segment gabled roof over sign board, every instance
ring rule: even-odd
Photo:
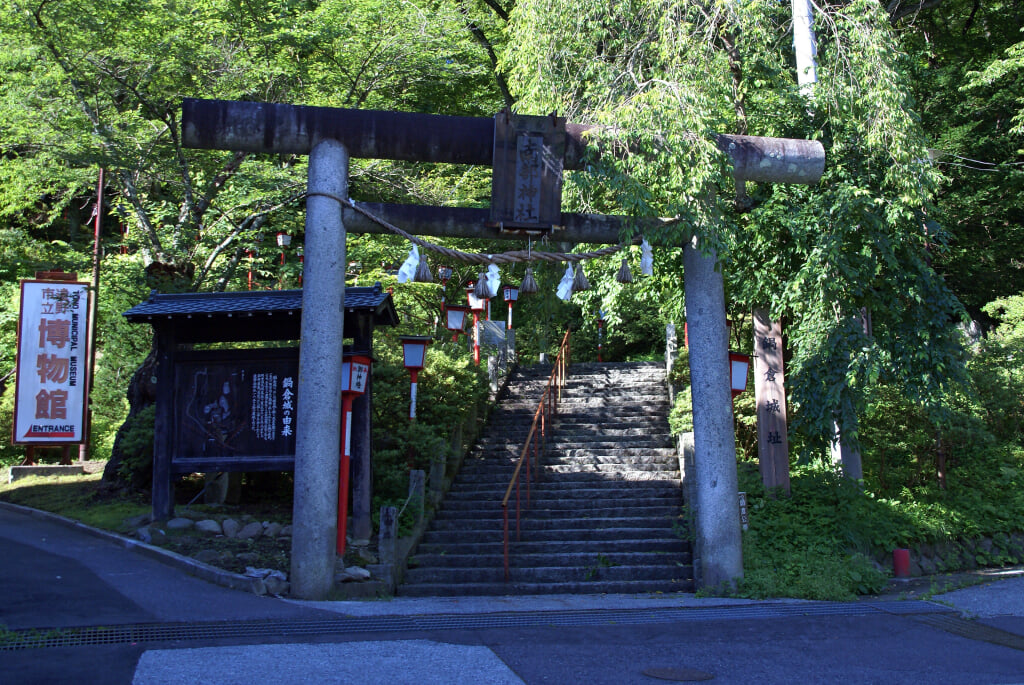
[[[299,340],[302,309],[302,289],[234,292],[163,294],[153,291],[148,299],[122,314],[130,323],[150,323],[159,333],[168,333],[181,343],[286,340]],[[345,287],[345,327],[355,326],[357,317],[370,316],[375,326],[394,326],[399,322],[391,295],[378,283],[371,287]]]

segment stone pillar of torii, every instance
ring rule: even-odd
[[[266,103],[187,99],[183,103],[182,138],[187,147],[260,153],[309,154],[303,305],[301,328],[296,444],[291,581],[292,595],[307,599],[324,599],[332,588],[334,575],[341,399],[340,395],[347,232],[381,233],[385,230],[348,206],[348,164],[350,157],[495,166],[493,210],[372,204],[361,207],[414,235],[522,240],[525,234],[554,231],[559,242],[619,244],[626,217],[560,213],[561,170],[582,168],[588,127],[553,117],[527,117],[503,113],[493,119],[285,105]],[[723,283],[716,256],[700,250],[698,235],[684,245],[684,282],[690,350],[695,450],[696,523],[703,584],[733,583],[743,576],[732,409]],[[817,184],[824,170],[824,152],[820,142],[721,134],[717,142],[733,163],[735,179],[754,182]],[[529,194],[542,193],[525,207],[507,199],[524,195],[523,189],[506,186],[528,176],[532,179]],[[527,158],[538,173],[516,173]]]

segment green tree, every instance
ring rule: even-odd
[[[97,378],[116,378],[122,389],[132,375],[121,368],[148,333],[121,326],[119,312],[141,299],[149,287],[165,291],[245,289],[250,271],[260,287],[281,282],[292,272],[277,265],[279,253],[262,236],[289,231],[301,246],[305,162],[303,158],[185,149],[180,138],[180,105],[184,96],[467,114],[492,113],[500,102],[487,56],[465,27],[465,16],[455,7],[422,3],[279,0],[257,3],[215,0],[176,4],[137,0],[29,3],[16,0],[0,7],[0,56],[6,76],[0,86],[0,220],[5,278],[29,277],[36,265],[88,272],[88,231],[77,229],[88,219],[79,215],[94,192],[97,168],[107,169],[106,243],[123,245],[126,254],[103,260],[114,290],[103,290],[100,343],[125,355],[102,355]],[[406,165],[361,160],[352,166],[352,196],[372,200],[446,197],[450,203],[480,192],[479,173],[437,167],[415,170]],[[106,426],[125,410],[118,389],[105,385],[97,397]],[[112,223],[125,229],[111,238]]]
[[[1021,125],[1024,72],[1021,68],[1021,29],[1024,13],[1019,4],[1005,2],[979,3],[945,0],[900,18],[901,13],[893,14],[903,48],[914,58],[910,65],[912,90],[930,143],[929,156],[933,165],[943,173],[932,218],[942,223],[952,236],[946,245],[939,243],[930,249],[933,263],[973,317],[990,326],[994,322],[981,310],[991,299],[1013,295],[1024,289],[1024,274],[1018,257],[1024,250],[1024,135]]]
[[[799,93],[791,60],[788,7],[751,3],[662,3],[637,0],[623,4],[519,2],[512,13],[511,42],[518,48],[504,55],[514,89],[525,106],[566,112],[575,120],[604,125],[603,150],[590,175],[575,175],[569,195],[580,208],[677,219],[649,239],[677,246],[694,234],[718,251],[737,310],[766,302],[775,316],[787,315],[793,361],[788,370],[797,424],[821,445],[832,435],[832,407],[840,407],[846,425],[864,405],[866,387],[885,375],[901,379],[907,394],[922,402],[933,396],[958,367],[958,345],[951,326],[960,315],[959,304],[928,264],[926,248],[946,239],[939,226],[927,224],[938,174],[927,162],[927,142],[912,108],[906,59],[900,54],[885,14],[877,4],[866,0],[822,8],[818,33],[819,82],[813,103]],[[715,144],[714,134],[731,132],[821,139],[826,148],[826,175],[817,187],[754,186],[736,192],[726,160]],[[864,307],[871,309],[875,326],[872,334],[864,333],[854,319]],[[615,145],[628,139],[634,154]]]
[[[53,2],[31,5],[15,1],[0,16],[7,73],[0,116],[4,145],[0,175],[5,181],[0,216],[16,217],[44,197],[52,218],[93,186],[97,165],[111,170],[109,201],[128,229],[130,247],[138,250],[146,265],[159,263],[187,289],[225,289],[247,249],[254,250],[262,233],[281,230],[299,232],[304,173],[303,159],[188,150],[181,144],[179,114],[182,97],[283,101],[305,104],[444,112],[476,110],[487,101],[488,69],[478,63],[477,48],[461,30],[461,19],[453,10],[367,0],[359,3],[286,1],[257,4],[213,1],[183,5],[124,0],[87,5]],[[416,194],[417,178],[403,169],[367,163],[353,172],[354,191],[365,186],[369,194]],[[277,255],[268,250],[261,265],[265,267]]]

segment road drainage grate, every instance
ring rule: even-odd
[[[37,630],[0,631],[0,651],[98,645],[119,645],[157,642],[264,639],[270,637],[288,639],[308,636],[354,634],[372,632],[408,632],[446,630],[476,630],[492,628],[513,628],[656,624],[661,623],[822,616],[852,616],[882,613],[923,614],[949,611],[946,607],[926,602],[907,601],[897,613],[887,609],[892,603],[832,603],[824,602],[755,604],[700,608],[676,607],[639,609],[608,609],[364,617],[340,616],[334,619],[312,620],[271,620],[146,624]]]
[[[650,668],[643,671],[643,675],[663,680],[677,682],[693,682],[710,680],[714,678],[714,674],[687,668],[669,667],[667,668]]]
[[[970,620],[965,619],[949,614],[928,615],[916,616],[915,620],[931,627],[953,634],[970,639],[1024,651],[1024,637],[1013,633]]]

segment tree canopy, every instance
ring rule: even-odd
[[[7,294],[36,268],[89,269],[88,223],[99,168],[107,169],[103,268],[118,291],[100,335],[109,346],[132,334],[118,329],[115,309],[152,286],[168,290],[245,289],[251,271],[259,287],[296,282],[297,260],[282,269],[268,235],[285,230],[301,245],[306,164],[304,158],[184,149],[179,137],[181,99],[195,97],[488,116],[509,105],[530,115],[555,111],[575,122],[593,124],[601,154],[567,179],[563,209],[672,218],[650,241],[679,246],[693,235],[720,256],[732,315],[738,319],[758,305],[785,319],[792,357],[788,371],[796,426],[819,445],[830,435],[836,406],[847,420],[864,409],[872,384],[892,382],[941,422],[944,387],[961,377],[963,348],[956,327],[968,314],[989,323],[985,303],[1024,291],[1021,262],[1024,181],[1021,10],[1013,3],[849,1],[816,7],[818,83],[811,98],[797,85],[789,5],[735,1],[423,0],[296,0],[165,2],[146,0],[12,1],[0,8],[0,262]],[[564,306],[549,293],[521,307],[520,326],[536,315],[536,331],[566,320],[592,331],[597,309],[628,333],[621,350],[656,350],[653,328],[683,315],[679,250],[661,249],[655,279],[625,287],[612,279],[619,258],[587,271],[596,288]],[[479,206],[488,203],[488,170],[364,160],[353,163],[351,195],[360,200]],[[734,183],[717,132],[818,139],[826,147],[826,175],[816,188]],[[382,266],[401,259],[407,247],[394,238],[364,236],[350,240],[350,258],[363,264],[363,278],[388,278]],[[540,346],[544,333],[526,333],[523,344]],[[12,321],[0,320],[4,336],[13,336]],[[119,368],[113,377],[123,384],[131,373]],[[859,319],[870,311],[870,331]],[[144,343],[126,347],[144,355]]]

